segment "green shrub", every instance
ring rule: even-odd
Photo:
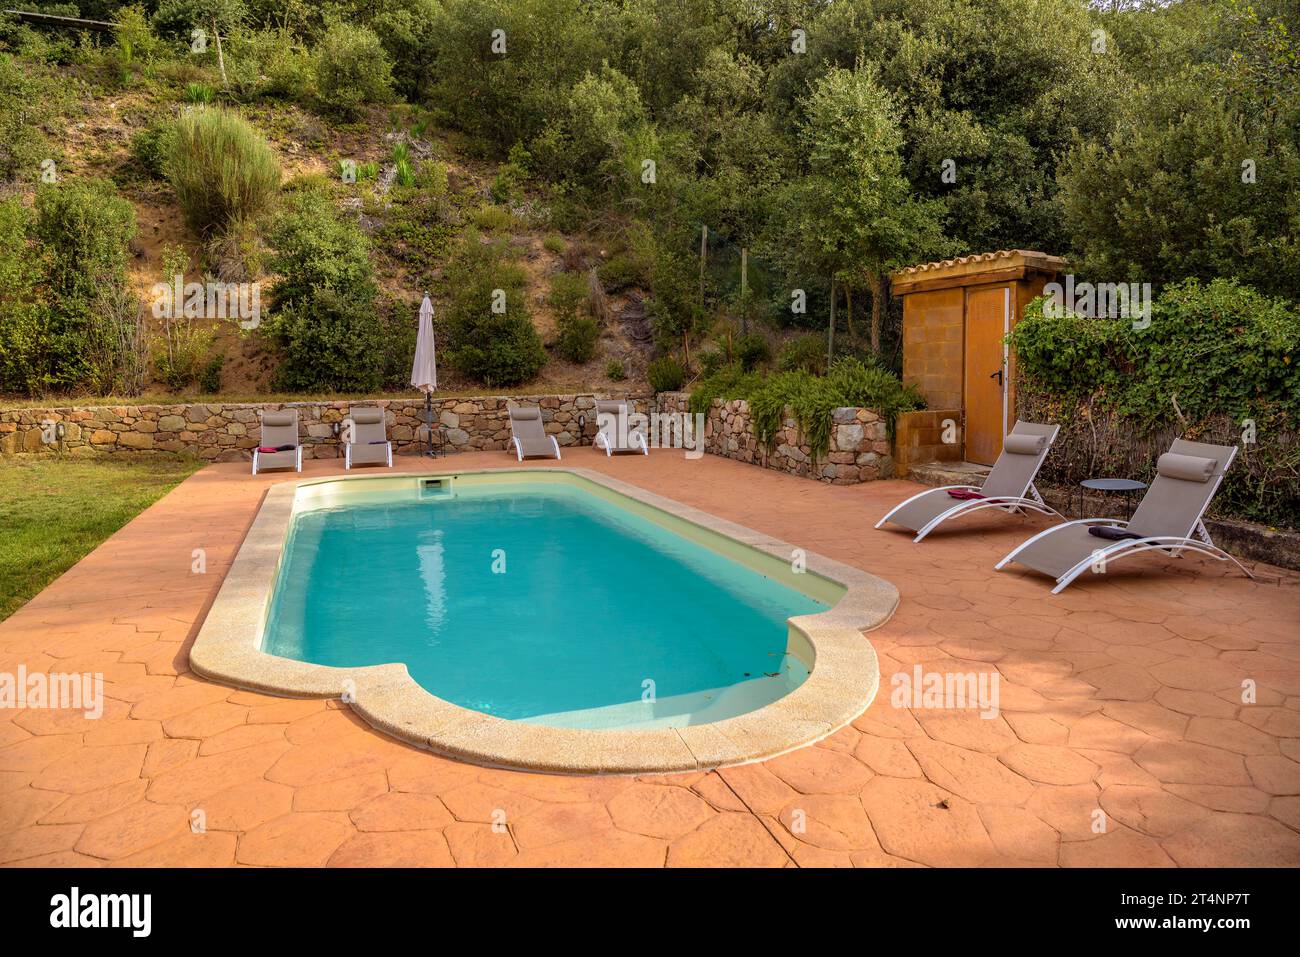
[[[180,391],[200,383],[212,360],[211,354],[215,341],[215,324],[208,324],[183,315],[177,315],[164,321],[155,340],[155,356],[154,365],[156,378],[173,390]]]
[[[217,108],[198,108],[184,113],[175,123],[175,138],[165,161],[164,168],[188,223],[200,236],[224,230],[235,220],[254,220],[268,210],[279,190],[281,173],[278,161],[264,137],[243,118],[232,112]]]
[[[613,256],[598,267],[598,275],[603,285],[612,293],[631,287],[645,287],[649,285],[649,266],[641,259],[628,251]]]
[[[175,147],[177,133],[175,124],[169,121],[156,124],[138,132],[132,137],[131,146],[132,163],[141,172],[150,178],[160,180],[165,179],[167,158]]]
[[[544,249],[554,254],[559,255],[563,253],[567,247],[567,243],[563,236],[553,233],[546,236],[543,240],[542,245]]]
[[[770,360],[771,356],[771,349],[765,337],[761,333],[754,332],[735,338],[733,348],[736,359],[745,371],[751,371]]]
[[[316,60],[310,51],[287,29],[251,29],[240,26],[224,37],[226,62],[231,92],[243,99],[266,96],[289,100],[307,100],[315,90]]]
[[[1031,303],[1012,335],[1020,374],[1034,388],[1064,397],[1079,398],[1094,394],[1126,416],[1149,426],[1174,418],[1173,398],[1186,420],[1194,421],[1216,413],[1241,418],[1257,415],[1262,407],[1276,407],[1300,422],[1300,308],[1285,298],[1269,298],[1237,282],[1221,279],[1205,284],[1192,279],[1166,287],[1152,305],[1149,328],[1134,328],[1134,320],[1046,315],[1042,298]]]
[[[490,188],[490,194],[495,202],[509,205],[523,198],[523,185],[528,177],[528,168],[532,158],[522,144],[517,143],[511,148],[508,161],[500,166]]]
[[[138,304],[127,288],[125,264],[136,228],[134,209],[106,181],[87,179],[38,186],[34,218],[16,197],[0,203],[0,248],[5,248],[4,265],[0,269],[0,391],[39,393],[76,387],[96,388],[115,379],[125,363],[120,325],[138,320]]]
[[[738,363],[726,366],[698,384],[690,399],[691,412],[706,412],[713,398],[748,400],[756,435],[770,450],[774,445],[789,407],[792,412],[804,442],[812,448],[814,459],[826,453],[829,446],[834,410],[843,406],[876,409],[891,427],[898,413],[924,407],[924,402],[914,388],[904,385],[892,373],[855,358],[843,358],[836,361],[826,376],[815,376],[802,371],[781,372],[773,376],[744,371]]]
[[[308,303],[316,292],[326,288],[341,292],[359,290],[364,294],[373,295],[374,289],[368,239],[356,223],[338,217],[327,195],[312,189],[290,195],[272,224],[269,238],[273,249],[269,268],[280,277],[270,292],[273,308],[296,307]]]
[[[416,185],[434,197],[441,198],[445,196],[448,190],[448,176],[446,164],[435,160],[430,160],[421,164],[416,176]]]
[[[44,160],[58,157],[44,128],[58,112],[66,95],[64,85],[48,78],[8,53],[0,53],[0,179],[35,181],[41,174],[40,164]]]
[[[224,355],[219,353],[211,357],[201,373],[198,381],[200,393],[208,395],[215,395],[221,392],[221,373],[225,359]]]
[[[393,83],[391,62],[375,32],[366,27],[336,21],[328,29],[316,47],[316,82],[319,95],[328,108],[345,117],[358,115],[362,104],[387,102],[391,96]]]
[[[709,348],[697,352],[695,357],[699,370],[704,377],[711,376],[728,364],[727,356],[721,349]]]
[[[655,393],[676,391],[680,390],[685,381],[686,375],[685,369],[677,359],[670,355],[666,355],[652,361],[647,368],[647,377],[649,385]]]
[[[444,314],[443,323],[450,344],[449,359],[459,370],[491,387],[518,385],[534,377],[545,363],[546,353],[528,312],[525,273],[512,259],[508,244],[503,240],[483,244],[476,230],[470,229],[447,265],[444,280],[450,292],[450,300]],[[504,311],[493,311],[504,300]]]
[[[0,248],[5,252],[0,258],[0,393],[41,393],[51,383],[48,378],[53,357],[54,333],[49,305],[41,288],[42,276],[38,251],[30,241],[31,214],[18,197],[10,197],[0,203]]]
[[[288,391],[328,391],[367,392],[379,390],[383,383],[384,357],[388,347],[388,331],[376,309],[373,293],[359,287],[342,291],[321,286],[310,299],[294,303],[277,312],[267,324],[269,333],[280,349],[281,361],[274,377],[274,387]]]
[[[120,63],[124,66],[146,63],[158,56],[162,49],[162,44],[150,27],[148,16],[142,6],[138,4],[121,7],[114,15],[113,20],[117,26],[113,34],[113,41]]]
[[[43,184],[37,189],[35,234],[44,247],[48,261],[47,274],[50,290],[58,298],[60,308],[74,320],[93,299],[102,284],[124,282],[129,245],[136,233],[136,220],[133,206],[106,181],[97,179],[71,179],[59,184]]]
[[[820,376],[825,373],[827,361],[827,342],[821,334],[807,333],[789,340],[780,351],[777,364],[780,371],[801,371]]]
[[[1227,475],[1213,507],[1217,512],[1269,524],[1300,528],[1300,306],[1285,298],[1271,298],[1235,281],[1219,279],[1206,284],[1192,279],[1166,287],[1152,305],[1148,327],[1134,329],[1134,320],[1044,314],[1044,299],[1032,302],[1011,336],[1017,353],[1019,415],[1062,423],[1062,435],[1045,468],[1045,480],[1070,485],[1097,474],[1119,474],[1149,480],[1153,463],[1175,437],[1239,446],[1241,453]]]
[[[510,211],[504,207],[496,205],[486,205],[474,211],[471,215],[471,220],[477,228],[487,232],[501,232],[509,230],[513,221]]]
[[[572,273],[560,273],[552,278],[549,302],[555,316],[558,335],[556,345],[559,354],[570,361],[581,364],[588,362],[594,357],[601,328],[588,311],[588,291],[586,277]]]
[[[613,381],[623,381],[626,377],[626,372],[623,361],[616,359],[610,359],[607,364],[605,371],[607,378]]]

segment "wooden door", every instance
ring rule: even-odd
[[[965,313],[964,385],[965,433],[965,458],[972,463],[991,465],[1000,453],[1006,425],[1005,416],[1006,375],[1004,341],[1008,328],[1010,287],[998,286],[967,290]]]

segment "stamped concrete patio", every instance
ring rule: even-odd
[[[0,671],[103,672],[108,700],[100,720],[60,710],[0,710],[0,862],[10,865],[705,865],[812,866],[1009,865],[1300,865],[1300,575],[1258,565],[1256,583],[1206,560],[1147,558],[1051,597],[1048,581],[1017,571],[993,573],[994,562],[1043,523],[978,515],[915,546],[904,534],[871,529],[878,516],[917,487],[901,480],[836,488],[716,458],[688,461],[673,451],[616,459],[578,448],[562,463],[599,470],[883,576],[903,592],[896,617],[868,637],[881,657],[881,691],[864,716],[824,741],[768,761],[714,772],[640,777],[554,777],[461,764],[387,739],[335,702],[275,698],[205,682],[187,671],[187,650],[268,485],[294,477],[283,472],[251,478],[239,464],[211,466],[189,478],[0,626]],[[999,673],[1001,714],[893,707],[889,678],[918,664],[926,671]],[[439,470],[516,466],[505,453],[473,453],[437,461]],[[304,477],[337,473],[333,462],[310,461]],[[1256,703],[1241,703],[1245,680],[1256,683]],[[197,547],[206,553],[206,573],[191,571]],[[403,457],[404,472],[428,468]],[[191,833],[197,811],[206,828]]]

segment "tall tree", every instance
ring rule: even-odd
[[[808,165],[804,177],[790,188],[781,207],[786,221],[780,225],[780,243],[788,249],[792,262],[823,265],[850,296],[854,289],[869,289],[872,301],[870,340],[872,350],[879,353],[889,271],[914,260],[947,253],[953,246],[943,233],[940,202],[915,197],[903,172],[900,154],[902,140],[895,108],[888,93],[878,85],[871,68],[860,63],[855,70],[833,68],[818,81],[802,102],[804,116],[798,140]]]

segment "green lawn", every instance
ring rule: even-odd
[[[164,456],[96,458],[0,457],[0,620],[4,619],[127,522],[204,464],[200,459]]]

